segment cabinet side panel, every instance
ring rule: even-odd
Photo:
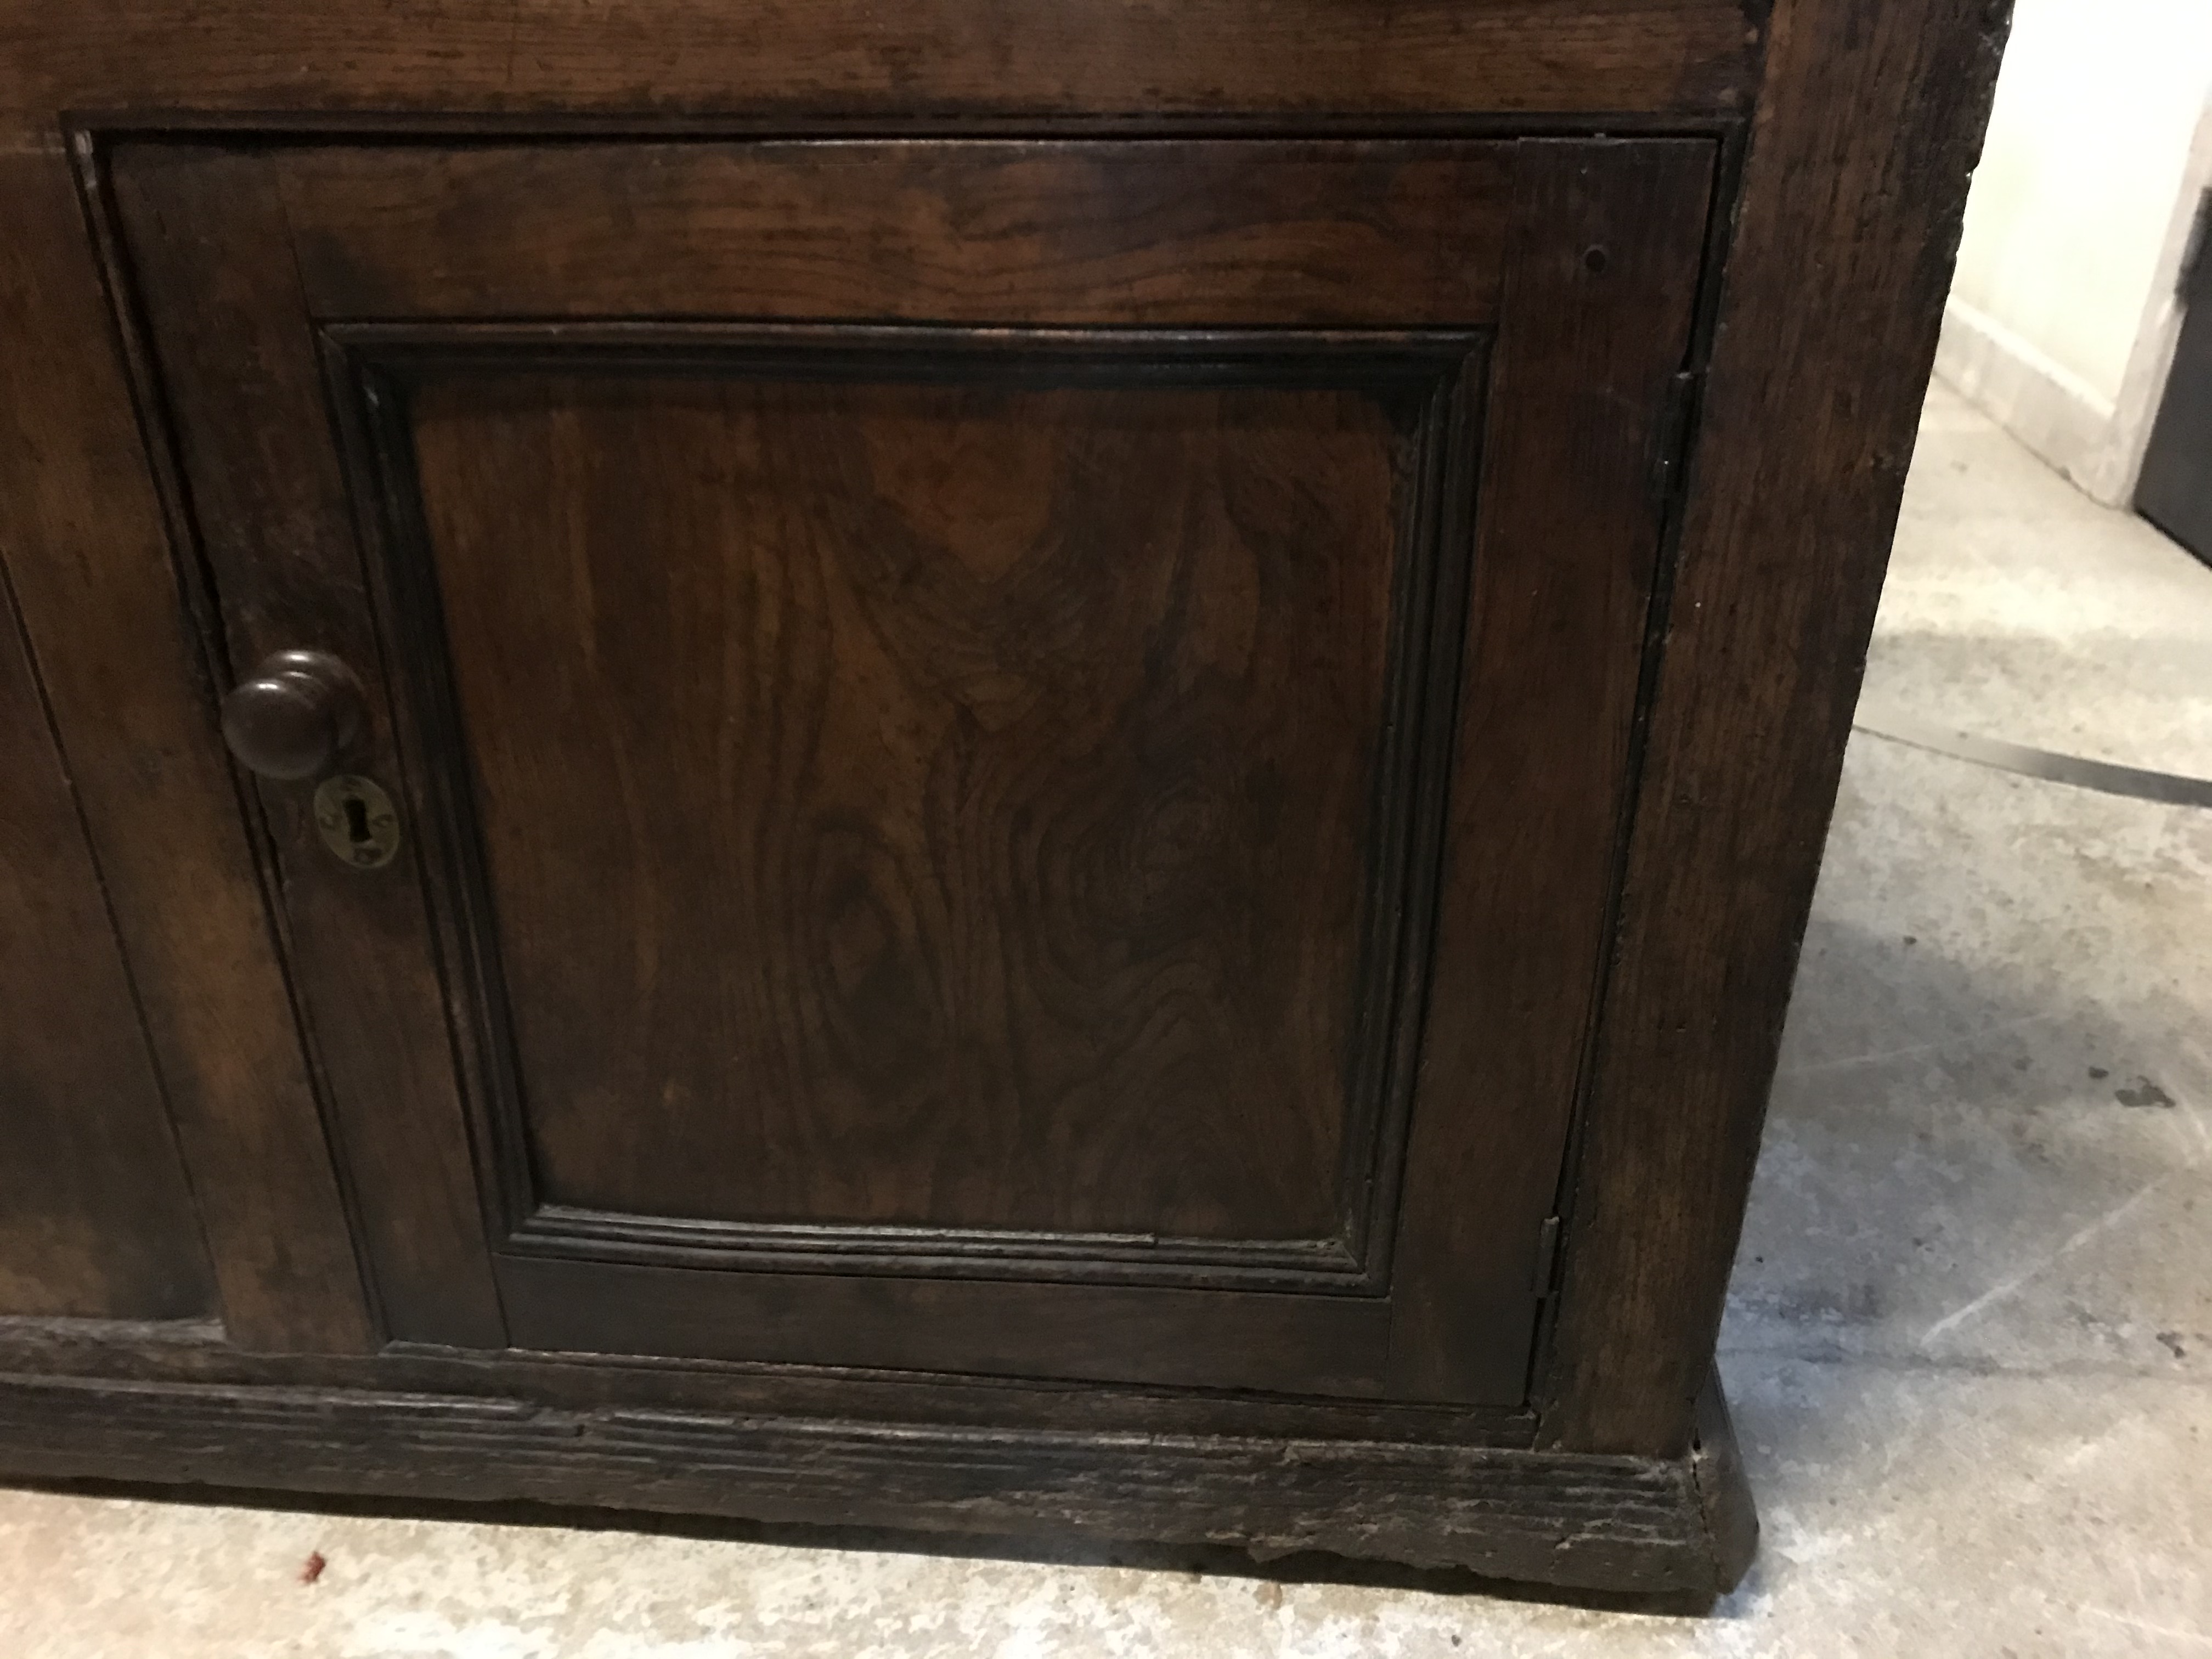
[[[12,596],[0,570],[0,1314],[139,1320],[183,1318],[209,1311],[213,1296],[205,1256],[104,903],[24,647]]]
[[[1786,1010],[1955,252],[1968,177],[1983,130],[2008,5],[2001,0],[1782,0],[1723,295],[1660,671],[1568,1243],[1546,1434],[1572,1449],[1670,1455],[1686,1445],[1714,1343]]]
[[[161,523],[88,235],[64,155],[56,150],[0,155],[0,198],[7,201],[10,231],[0,242],[0,539],[114,911],[201,1213],[228,1330],[243,1346],[356,1352],[369,1342],[369,1325],[330,1160],[202,671],[187,641]]]

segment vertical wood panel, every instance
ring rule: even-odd
[[[1626,884],[1618,961],[1609,990],[1570,1231],[1556,1357],[1545,1386],[1547,1437],[1573,1449],[1669,1455],[1686,1446],[1716,1335],[1782,1028],[1954,259],[1970,166],[1982,133],[2008,6],[2002,0],[1781,0],[1719,319]]]
[[[189,644],[160,514],[102,296],[101,279],[64,155],[58,150],[0,155],[0,189],[10,224],[0,244],[0,525],[27,629],[49,693],[140,995],[205,1231],[228,1331],[246,1347],[357,1352],[371,1344],[370,1325],[325,1144],[198,655]]]
[[[116,190],[178,433],[198,530],[216,586],[235,672],[281,649],[331,651],[374,684],[378,660],[358,551],[284,220],[268,167],[252,155],[183,148],[141,151],[115,173]],[[346,941],[346,951],[295,947],[290,960],[333,1107],[346,1169],[365,1196],[358,1223],[387,1334],[426,1341],[495,1348],[504,1341],[466,1146],[450,1040],[415,873],[412,826],[394,866],[363,875],[330,857],[313,822],[309,784],[261,785],[293,940]],[[372,698],[371,731],[346,764],[396,784],[398,768],[386,708]]]
[[[213,1286],[179,1162],[104,901],[33,673],[4,568],[0,566],[0,1314],[151,1320],[203,1315],[213,1307]]]
[[[1715,156],[1710,143],[1524,142],[1516,167],[1516,234],[1493,376],[1437,929],[1395,1283],[1393,1380],[1401,1393],[1439,1399],[1481,1398],[1516,1383],[1537,1309],[1534,1267],[1576,1089],[1617,849],[1644,633],[1662,519],[1655,465],[1668,389],[1686,352]]]

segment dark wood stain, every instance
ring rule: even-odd
[[[1717,1334],[1785,1013],[1953,265],[1969,171],[1984,125],[2008,7],[1986,0],[1940,0],[1869,8],[1853,0],[1779,0],[1771,81],[1747,167],[1694,457],[1622,902],[1622,915],[1572,1201],[1556,1351],[1541,1385],[1547,1437],[1574,1449],[1674,1455],[1686,1446]]]
[[[1285,120],[1339,112],[1741,112],[1751,96],[1762,37],[1741,0],[1410,0],[1384,9],[1318,0],[1188,0],[1172,8],[1078,0],[1044,9],[1012,0],[921,0],[890,10],[865,0],[765,0],[735,10],[724,0],[659,0],[647,13],[581,0],[544,0],[520,16],[510,0],[363,6],[356,0],[143,0],[81,12],[63,26],[30,0],[11,0],[0,9],[0,111],[49,132],[52,110],[246,112],[614,112],[633,118],[1008,117],[1032,122],[1071,116],[1249,112]]]
[[[1408,734],[1425,726],[1441,732],[1443,716],[1423,716],[1424,706],[1438,702],[1447,713],[1452,669],[1442,652],[1434,669],[1423,640],[1454,617],[1471,459],[1464,406],[1480,365],[1469,337],[1431,331],[1387,336],[1297,334],[1280,331],[1189,333],[732,328],[708,325],[599,325],[587,328],[355,325],[331,328],[327,355],[342,414],[353,404],[381,407],[349,424],[387,428],[362,458],[360,492],[388,497],[389,610],[399,641],[388,648],[422,671],[403,684],[403,703],[423,705],[419,732],[406,741],[418,752],[447,757],[425,793],[440,805],[424,820],[434,837],[442,818],[456,818],[445,836],[459,850],[438,890],[457,902],[453,954],[475,967],[475,984],[456,1004],[456,1018],[476,1033],[490,1098],[486,1136],[494,1147],[500,1188],[493,1196],[505,1215],[510,1247],[556,1254],[571,1244],[590,1243],[592,1255],[711,1266],[713,1258],[738,1266],[742,1252],[769,1249],[787,1266],[986,1275],[1030,1272],[1150,1282],[1223,1282],[1224,1273],[1257,1287],[1379,1290],[1410,1078],[1391,1066],[1394,1009],[1419,1009],[1425,935],[1407,919],[1426,914],[1434,835],[1408,820],[1431,808],[1444,757],[1440,741],[1418,745]],[[1274,417],[1223,421],[1218,437],[1188,424],[1191,411],[1218,416],[1218,399],[1231,396],[1264,416],[1271,396],[1352,398],[1364,427],[1379,441],[1368,580],[1335,579],[1335,587],[1311,618],[1284,618],[1290,655],[1318,665],[1323,647],[1319,634],[1298,635],[1367,608],[1378,659],[1385,613],[1398,643],[1389,653],[1393,666],[1365,710],[1313,708],[1293,724],[1307,738],[1334,723],[1346,735],[1358,783],[1340,789],[1336,818],[1350,846],[1337,860],[1349,881],[1358,878],[1334,945],[1287,947],[1280,963],[1252,959],[1249,986],[1209,971],[1212,990],[1180,974],[1182,1006],[1165,1024],[1149,1013],[1127,1033],[1133,1059],[1146,1064],[1146,1055],[1165,1053],[1170,1073],[1145,1081],[1110,1075],[1102,1090],[1090,1078],[1105,1060],[1088,1036],[1085,1060],[1069,1059],[1064,1048],[1055,1093],[1039,1094],[1030,1062],[1053,1042],[1054,1000],[1036,1001],[1032,988],[1062,973],[1058,1007],[1091,1018],[1098,1011],[1089,994],[1076,994],[1062,970],[1085,951],[1103,948],[1118,973],[1127,969],[1131,938],[1125,925],[1138,915],[1118,900],[1110,918],[1120,931],[1099,941],[1046,939],[1024,959],[1018,954],[963,993],[975,1006],[993,1011],[974,1044],[963,1044],[957,1057],[1003,1097],[995,1109],[988,1102],[960,1101],[958,1111],[1021,1127],[1040,1109],[1076,1138],[1091,1134],[1091,1122],[1131,1111],[1150,1111],[1157,1133],[1124,1144],[1114,1155],[1130,1160],[1131,1181],[1158,1187],[1163,1160],[1192,1156],[1188,1136],[1213,1107],[1188,1091],[1207,1077],[1258,1122],[1272,1108],[1248,1073],[1265,1085],[1271,1075],[1306,1093],[1324,1116],[1334,1157],[1315,1159],[1311,1170],[1325,1198],[1306,1237],[1177,1236],[1155,1217],[1127,1231],[1085,1231],[1084,1218],[1018,1225],[1018,1209],[996,1224],[958,1224],[940,1215],[899,1224],[896,1214],[838,1225],[831,1218],[804,1214],[788,1221],[704,1219],[679,1211],[656,1216],[549,1200],[526,1155],[499,947],[500,916],[511,926],[518,908],[484,891],[475,807],[464,803],[477,793],[463,775],[468,745],[453,713],[453,695],[438,691],[451,653],[436,625],[437,559],[420,519],[420,494],[412,462],[416,443],[406,386],[428,375],[431,385],[465,384],[468,373],[511,375],[519,362],[544,365],[544,373],[572,377],[587,364],[602,378],[629,374],[628,419],[646,407],[644,394],[664,395],[703,378],[748,378],[817,401],[898,390],[906,396],[1050,397],[1066,401],[1070,417],[1049,429],[1051,447],[1028,451],[1032,459],[1073,447],[1080,465],[1061,470],[1086,495],[1139,476],[1165,476],[1176,447],[1233,457],[1255,443],[1284,442],[1285,430]],[[884,684],[925,708],[920,720],[904,720],[908,729],[956,732],[965,754],[1006,743],[1046,744],[1024,761],[1022,778],[1053,775],[1051,743],[1041,735],[1049,726],[1066,729],[1085,717],[1078,707],[1031,719],[1040,688],[1065,699],[1072,686],[1096,696],[1100,665],[1114,665],[1111,645],[1087,643],[1087,617],[1053,621],[1066,597],[1039,589],[1039,572],[1076,573],[1085,581],[1122,581],[1130,561],[1121,546],[1214,562],[1226,550],[1260,581],[1237,590],[1249,596],[1292,580],[1310,556],[1303,540],[1279,541],[1291,527],[1269,492],[1310,503],[1317,477],[1291,479],[1286,468],[1262,480],[1246,476],[1235,498],[1263,508],[1255,522],[1280,544],[1242,547],[1218,512],[1128,521],[1127,507],[1108,496],[1064,514],[1076,539],[1075,558],[1050,538],[1024,549],[992,546],[1010,527],[1046,527],[1027,506],[997,521],[978,514],[973,524],[940,514],[939,531],[966,543],[988,532],[981,548],[951,548],[959,563],[950,578],[932,584],[907,579],[886,594],[878,582],[871,608],[845,607],[846,627],[861,629],[863,647],[875,654],[861,683],[860,753],[842,771],[847,785],[880,794],[902,775],[884,768],[879,753],[888,725],[866,699],[882,696]],[[738,592],[742,602],[764,592],[803,621],[820,612],[817,583],[792,582],[783,568],[791,550],[759,526],[789,519],[811,538],[806,544],[839,550],[857,545],[863,572],[878,570],[872,543],[915,552],[911,526],[875,524],[866,513],[856,516],[841,506],[844,495],[864,487],[866,471],[847,465],[837,477],[838,488],[798,509],[763,515],[759,499],[775,501],[773,473],[800,471],[764,435],[778,428],[764,422],[739,450],[765,447],[770,466],[749,469],[755,492],[723,501],[731,481],[724,442],[710,453],[719,459],[707,505],[720,537],[690,550],[709,572],[732,557],[757,562],[764,536],[770,554],[763,581]],[[1242,866],[1270,846],[1279,819],[1248,812],[1228,826],[1242,839],[1202,884],[1174,937],[1242,939],[1267,905],[1289,902],[1295,883],[1255,885]],[[941,814],[920,838],[909,834],[910,865],[925,880],[942,885],[946,870],[966,887],[945,890],[971,902],[978,870],[1005,884],[991,896],[1005,915],[985,927],[963,927],[961,948],[972,955],[977,939],[995,951],[1034,903],[1031,873],[947,856],[968,830],[963,814]],[[1094,795],[1118,775],[1122,788],[1174,794],[1181,787],[1167,769],[1174,744],[1164,742],[1191,729],[1181,715],[1121,712],[1084,787]],[[1349,1006],[1321,1006],[1278,1023],[1279,1030],[1247,1033],[1311,1063],[1306,1073],[1268,1073],[1271,1055],[1250,1044],[1200,1042],[1195,1049],[1188,1032],[1221,1010],[1266,1009],[1285,991],[1303,996],[1314,973],[1336,975]],[[747,793],[732,808],[671,817],[665,850],[684,854],[674,867],[703,892],[720,894],[733,881],[721,818],[729,810],[757,813],[783,787]],[[800,920],[811,929],[823,913],[820,893],[771,875],[762,902],[733,935],[726,907],[711,919],[718,933],[701,936],[693,963],[729,961],[732,973],[759,975],[748,957],[763,948],[747,933],[763,917]],[[935,1188],[938,1176],[922,1166],[943,1164],[933,1143],[948,1139],[972,1155],[975,1147],[943,1109],[929,1136],[827,1135],[842,1157],[890,1174],[891,1159],[921,1161],[897,1179],[910,1191]],[[716,1059],[698,1074],[720,1090],[804,1089],[823,1078],[820,1054],[799,1052],[774,1068],[729,1071]],[[714,668],[750,665],[755,679],[779,667],[780,659],[755,647],[791,637],[834,641],[836,635],[819,628],[810,633],[779,628],[748,643],[739,629],[715,642]],[[1123,890],[1134,876],[1152,878],[1125,858],[1065,872],[1046,857],[1055,897]],[[544,799],[544,810],[516,816],[519,830],[561,860],[560,814],[596,809],[593,798],[562,789]],[[793,978],[798,997],[782,988],[784,965],[772,960],[766,984],[753,981],[772,1006],[803,1010],[808,1021],[822,997],[834,1010],[842,993],[808,983],[816,970],[803,961]],[[954,435],[945,465],[924,468],[939,494],[952,488],[956,469],[975,469],[979,439],[995,436],[994,428],[954,418],[942,428]],[[910,1058],[876,1076],[829,1078],[845,1098],[830,1126],[870,1109]],[[601,527],[618,523],[623,530],[607,541],[617,561],[627,561],[629,520],[643,512],[665,530],[666,507],[659,502],[597,516]],[[1150,637],[1140,650],[1133,643],[1116,668],[1121,684],[1136,686],[1160,666]],[[691,779],[730,768],[720,758],[662,768],[659,775],[672,779],[671,803],[683,800]],[[1006,1186],[1007,1171],[997,1170],[1001,1192],[1018,1206],[1036,1201],[1020,1185],[1056,1180],[1036,1158]],[[1148,591],[1173,595],[1164,621],[1181,625],[1191,586],[1177,565],[1165,585],[1154,579]],[[1014,652],[1024,668],[1021,678],[975,672],[982,653]],[[971,567],[1013,574],[1011,603],[969,579]],[[960,699],[995,686],[1019,692],[969,718]],[[1255,1165],[1249,1140],[1216,1155],[1232,1180]],[[896,428],[902,443],[943,443],[938,428],[908,419]],[[539,744],[550,740],[503,721],[495,745]],[[951,628],[951,650],[914,649],[917,631]],[[870,630],[887,627],[904,654],[883,653],[866,641]],[[662,618],[669,639],[696,636],[692,618]],[[814,435],[829,450],[839,447],[842,426],[824,425]],[[1242,693],[1247,719],[1268,717],[1268,704]],[[919,982],[935,988],[944,979],[939,962],[929,960]],[[830,824],[826,841],[834,847],[850,842],[849,823]],[[535,569],[538,560],[527,548],[505,561],[518,569]],[[594,475],[627,490],[636,469]],[[1267,647],[1267,662],[1286,654],[1262,634],[1237,633]],[[1089,1183],[1103,1185],[1118,1176],[1094,1158]],[[637,723],[650,733],[672,729],[664,712]],[[591,1121],[599,1126],[618,1125],[628,1114],[603,1109]],[[587,645],[580,672],[597,673],[597,644]],[[727,750],[726,726],[711,732],[715,757]],[[917,1038],[913,1024],[886,1035],[894,1044]],[[1087,421],[1103,396],[1113,418]],[[814,676],[817,684],[847,696],[837,679]],[[708,1215],[727,1212],[728,1198],[705,1206]],[[810,743],[819,736],[817,724],[795,727]],[[599,701],[619,702],[623,687],[606,688]],[[1224,752],[1220,766],[1234,770],[1240,753]],[[617,775],[635,769],[619,756],[611,763]],[[1208,670],[1208,696],[1219,691],[1219,676]],[[1361,532],[1352,524],[1337,526],[1357,543]],[[557,902],[547,916],[580,914]],[[505,516],[532,521],[529,505]],[[688,907],[657,903],[656,910],[683,914]],[[1194,698],[1187,672],[1177,695]],[[980,1172],[963,1162],[959,1173],[970,1181]],[[1149,1104],[1150,1096],[1166,1097],[1170,1109]],[[814,844],[808,836],[786,836],[803,848]],[[774,708],[755,705],[756,724]],[[617,615],[621,597],[609,600],[608,615]],[[743,1177],[726,1183],[740,1199]]]
[[[415,393],[415,441],[483,830],[541,1195],[556,1205],[666,1216],[1277,1239],[1334,1236],[1364,883],[1362,865],[1383,688],[1403,414],[1360,389],[1053,387],[619,378],[441,380]]]
[[[1486,460],[1431,985],[1421,1048],[1394,1337],[1401,1390],[1443,1398],[1471,1366],[1471,1345],[1525,1352],[1542,1287],[1503,1277],[1483,1240],[1501,1235],[1534,1240],[1553,1206],[1562,1146],[1577,1096],[1630,781],[1631,728],[1662,525],[1654,485],[1668,464],[1668,392],[1686,355],[1714,152],[1700,143],[1616,144],[1562,140],[1528,145],[1516,178],[1518,240],[1492,383]],[[1528,1041],[1534,1031],[1576,1035]]]
[[[1508,1404],[1522,1391],[1553,1156],[1527,1123],[1565,1119],[1595,955],[1544,933],[1547,860],[1561,890],[1605,890],[1630,679],[1585,677],[1633,645],[1660,513],[1655,444],[1686,328],[1713,153],[1702,140],[1586,144],[857,144],[374,151],[125,147],[113,169],[237,658],[305,645],[381,684],[356,767],[406,775],[436,945],[407,883],[341,871],[304,834],[299,790],[264,785],[295,946],[391,1334],[469,1346],[496,1343],[490,1256],[460,1206],[471,1146],[428,1017],[443,995],[494,1229],[507,1327],[526,1346],[951,1370],[1278,1388]],[[1464,701],[1475,812],[1496,810],[1484,755],[1577,747],[1599,786],[1561,785],[1562,817],[1497,846],[1503,878],[1454,900],[1446,965],[1548,951],[1550,1000],[1457,991],[1451,1018],[1517,1057],[1494,1092],[1413,1107],[1431,1148],[1400,1215],[1402,1103],[1413,1087],[1454,701]],[[1267,330],[1290,311],[1479,321],[1503,284],[1518,291],[1534,359],[1573,368],[1506,382],[1477,592],[1485,623],[1472,698],[1456,694],[1476,433],[1462,334]],[[1550,543],[1559,493],[1574,493],[1589,562],[1529,627],[1504,599]],[[726,305],[861,315],[722,343],[651,314],[703,305],[726,283]],[[604,309],[619,270],[659,273],[629,324],[468,325],[498,295],[561,318]],[[887,331],[879,308],[936,306],[929,271],[973,278],[969,310],[1033,329]],[[612,240],[574,211],[629,176],[643,208]],[[425,193],[409,169],[452,181],[461,208],[398,214]],[[338,445],[313,412],[314,320],[320,337]],[[1215,319],[1212,329],[1138,336],[1096,323]],[[1350,282],[1377,225],[1387,257]]]
[[[329,651],[373,681],[379,657],[364,612],[364,580],[325,410],[313,336],[296,325],[301,303],[280,204],[268,175],[250,157],[189,150],[174,156],[155,151],[114,173],[116,193],[178,432],[202,550],[222,601],[222,620],[230,661],[248,666],[282,649]],[[403,882],[365,878],[331,860],[311,819],[311,789],[298,784],[252,787],[270,836],[286,921],[295,939],[344,939],[345,953],[294,950],[292,958],[337,1130],[343,1171],[362,1195],[360,1229],[386,1334],[489,1347],[503,1340],[465,1148],[435,1127],[457,1112],[452,1057],[435,970],[414,949],[422,927],[421,904]],[[390,749],[388,710],[372,695],[359,764]]]
[[[1356,1399],[1384,1395],[1389,1304],[1377,1297],[1228,1293],[1214,1289],[690,1269],[502,1255],[500,1281],[517,1346],[549,1350],[820,1364],[980,1376],[1034,1377],[1197,1388],[1272,1390]]]
[[[1527,1449],[1534,1420],[1525,1410],[1028,1377],[999,1377],[779,1363],[507,1350],[490,1353],[396,1342],[372,1356],[242,1354],[212,1322],[132,1322],[0,1317],[0,1374],[389,1392],[527,1400],[556,1408],[623,1407],[725,1416],[786,1414],[854,1420],[1262,1437],[1386,1441]]]
[[[108,890],[187,1169],[232,1340],[246,1347],[358,1351],[370,1341],[360,1280],[292,1011],[218,737],[205,672],[179,609],[176,576],[82,212],[63,155],[0,155],[12,234],[0,240],[0,315],[38,319],[37,326],[0,328],[0,514],[18,599]]]
[[[1187,4],[542,0],[125,0],[70,10],[0,2],[0,547],[14,590],[0,619],[1,1108],[18,1153],[0,1180],[0,1473],[610,1504],[755,1516],[1328,1548],[1559,1583],[1711,1595],[1742,1572],[1756,1530],[1710,1358],[1782,1020],[2007,7],[1995,0],[1189,0]],[[358,767],[401,801],[401,859],[363,877],[321,850],[298,787],[251,782],[224,762],[216,702],[270,650],[334,651],[369,691]]]
[[[70,787],[54,744],[4,568],[0,569],[0,1312],[108,1320],[176,1319],[211,1308],[213,1284],[133,999]]]
[[[1273,1556],[1304,1549],[1466,1569],[1503,1579],[1704,1595],[1725,1589],[1695,1475],[1688,1462],[1406,1443],[869,1424],[763,1416],[721,1419],[639,1410],[585,1411],[393,1393],[0,1378],[0,1471],[21,1478],[68,1476],[96,1466],[110,1477],[489,1501],[520,1498],[838,1525],[892,1524],[932,1531],[1237,1543]]]
[[[1474,325],[1494,315],[1514,151],[1510,143],[1363,142],[853,142],[840,143],[530,145],[459,149],[301,148],[270,155],[295,236],[305,299],[316,315],[334,318],[680,317],[1126,325]]]

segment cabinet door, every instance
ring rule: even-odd
[[[1685,355],[1713,165],[1709,143],[1153,141],[124,146],[108,165],[210,575],[240,675],[287,649],[342,659],[362,690],[359,731],[317,778],[263,783],[289,947],[389,1335],[436,1342],[1482,1402],[1522,1397],[1543,1247],[1601,963],[1664,496],[1666,412]]]

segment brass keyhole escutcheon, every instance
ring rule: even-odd
[[[390,795],[373,780],[361,775],[343,774],[326,779],[315,789],[313,814],[325,846],[342,862],[356,870],[374,870],[389,863],[397,852],[401,840],[398,814]]]

